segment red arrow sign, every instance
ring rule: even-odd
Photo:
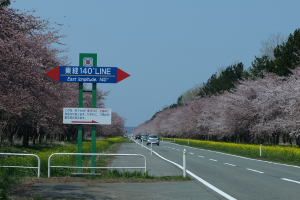
[[[72,123],[100,123],[93,120],[91,121],[72,121]]]
[[[118,68],[117,69],[117,83],[129,77],[130,75],[127,73]]]

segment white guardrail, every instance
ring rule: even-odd
[[[96,153],[54,153],[49,156],[48,163],[48,177],[50,177],[50,169],[51,167],[64,168],[96,168],[107,169],[111,168],[115,169],[120,168],[144,168],[146,173],[146,157],[144,155],[138,154],[114,154]],[[86,167],[68,166],[51,166],[51,157],[55,155],[74,155],[74,156],[78,155],[95,156],[140,156],[144,158],[145,160],[145,167]]]
[[[0,164],[0,167],[6,167],[21,168],[37,168],[38,170],[38,177],[40,177],[40,163],[41,165],[40,159],[37,155],[33,154],[28,154],[12,153],[0,153],[0,155],[7,155],[22,156],[33,156],[37,158],[38,160],[38,167],[33,167],[17,166],[1,166]]]

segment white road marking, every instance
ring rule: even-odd
[[[176,148],[171,148],[174,149]]]
[[[290,167],[299,168],[300,170],[300,166],[291,165],[279,163],[272,162],[266,161],[255,159],[245,157],[241,156],[234,155],[226,153],[219,152],[210,150],[200,149],[202,148],[196,148],[199,150],[203,151],[207,151],[216,153],[226,155],[240,158],[250,160],[262,162],[273,164],[278,165],[286,166]],[[182,145],[181,146],[187,147],[189,146]]]
[[[224,164],[232,166],[237,166],[235,165],[228,163],[224,163]]]
[[[198,154],[198,157],[205,158],[203,156],[199,156]]]
[[[187,174],[188,174],[199,181],[200,182],[202,183],[219,194],[223,196],[229,200],[238,200],[236,199],[224,192],[207,182],[190,171],[188,170],[186,170]],[[157,155],[159,157],[166,161],[171,163],[175,165],[181,169],[182,169],[184,168],[180,165],[165,158],[160,155],[154,151],[152,152]],[[150,151],[152,150],[146,147],[144,148],[148,149]]]
[[[191,154],[195,154],[190,152],[189,152]]]
[[[212,161],[218,161],[213,159],[212,159],[208,159]]]
[[[179,151],[180,151],[180,149],[176,149]]]
[[[248,168],[245,169],[259,173],[265,173],[260,171],[259,171]]]
[[[280,178],[283,180],[292,182],[300,184],[300,182],[289,179],[284,178]]]

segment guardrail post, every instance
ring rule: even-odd
[[[186,175],[186,151],[184,148],[183,155],[183,176],[185,179]]]
[[[107,169],[112,168],[117,169],[115,168],[120,168],[124,169],[125,168],[144,168],[146,173],[147,169],[146,164],[146,158],[144,155],[138,154],[115,154],[97,153],[54,153],[50,155],[48,159],[48,179],[50,176],[50,171],[51,167],[69,168],[88,168],[93,169],[91,168],[103,169]],[[51,157],[55,155],[72,155],[76,156],[80,155],[89,156],[140,156],[144,158],[145,162],[145,167],[88,167],[64,166],[51,166]]]
[[[260,144],[260,155],[261,157],[262,148],[262,144]]]
[[[41,162],[39,156],[38,156],[34,154],[28,154],[12,153],[0,153],[0,155],[9,155],[24,156],[32,156],[37,158],[38,160],[38,167],[34,167],[18,166],[1,166],[0,164],[0,168],[2,167],[6,167],[21,168],[38,168],[38,172],[37,174],[39,178],[40,176],[40,170]]]

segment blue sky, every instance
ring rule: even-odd
[[[150,119],[156,111],[161,110],[163,106],[175,103],[181,94],[195,85],[204,82],[222,66],[228,66],[235,62],[243,62],[245,68],[249,67],[255,56],[260,56],[261,41],[269,38],[271,34],[280,33],[287,36],[299,27],[299,13],[300,1],[253,0],[249,1],[233,0],[206,1],[197,0],[62,0],[16,0],[10,6],[22,10],[35,10],[34,15],[50,21],[52,26],[56,28],[55,22],[63,24],[60,33],[67,36],[62,41],[69,49],[68,55],[73,66],[79,66],[79,53],[97,53],[98,66],[104,66],[117,67],[130,74],[130,77],[116,84],[98,84],[98,88],[105,91],[110,90],[110,94],[105,102],[106,106],[126,119],[126,126],[136,126]]]

